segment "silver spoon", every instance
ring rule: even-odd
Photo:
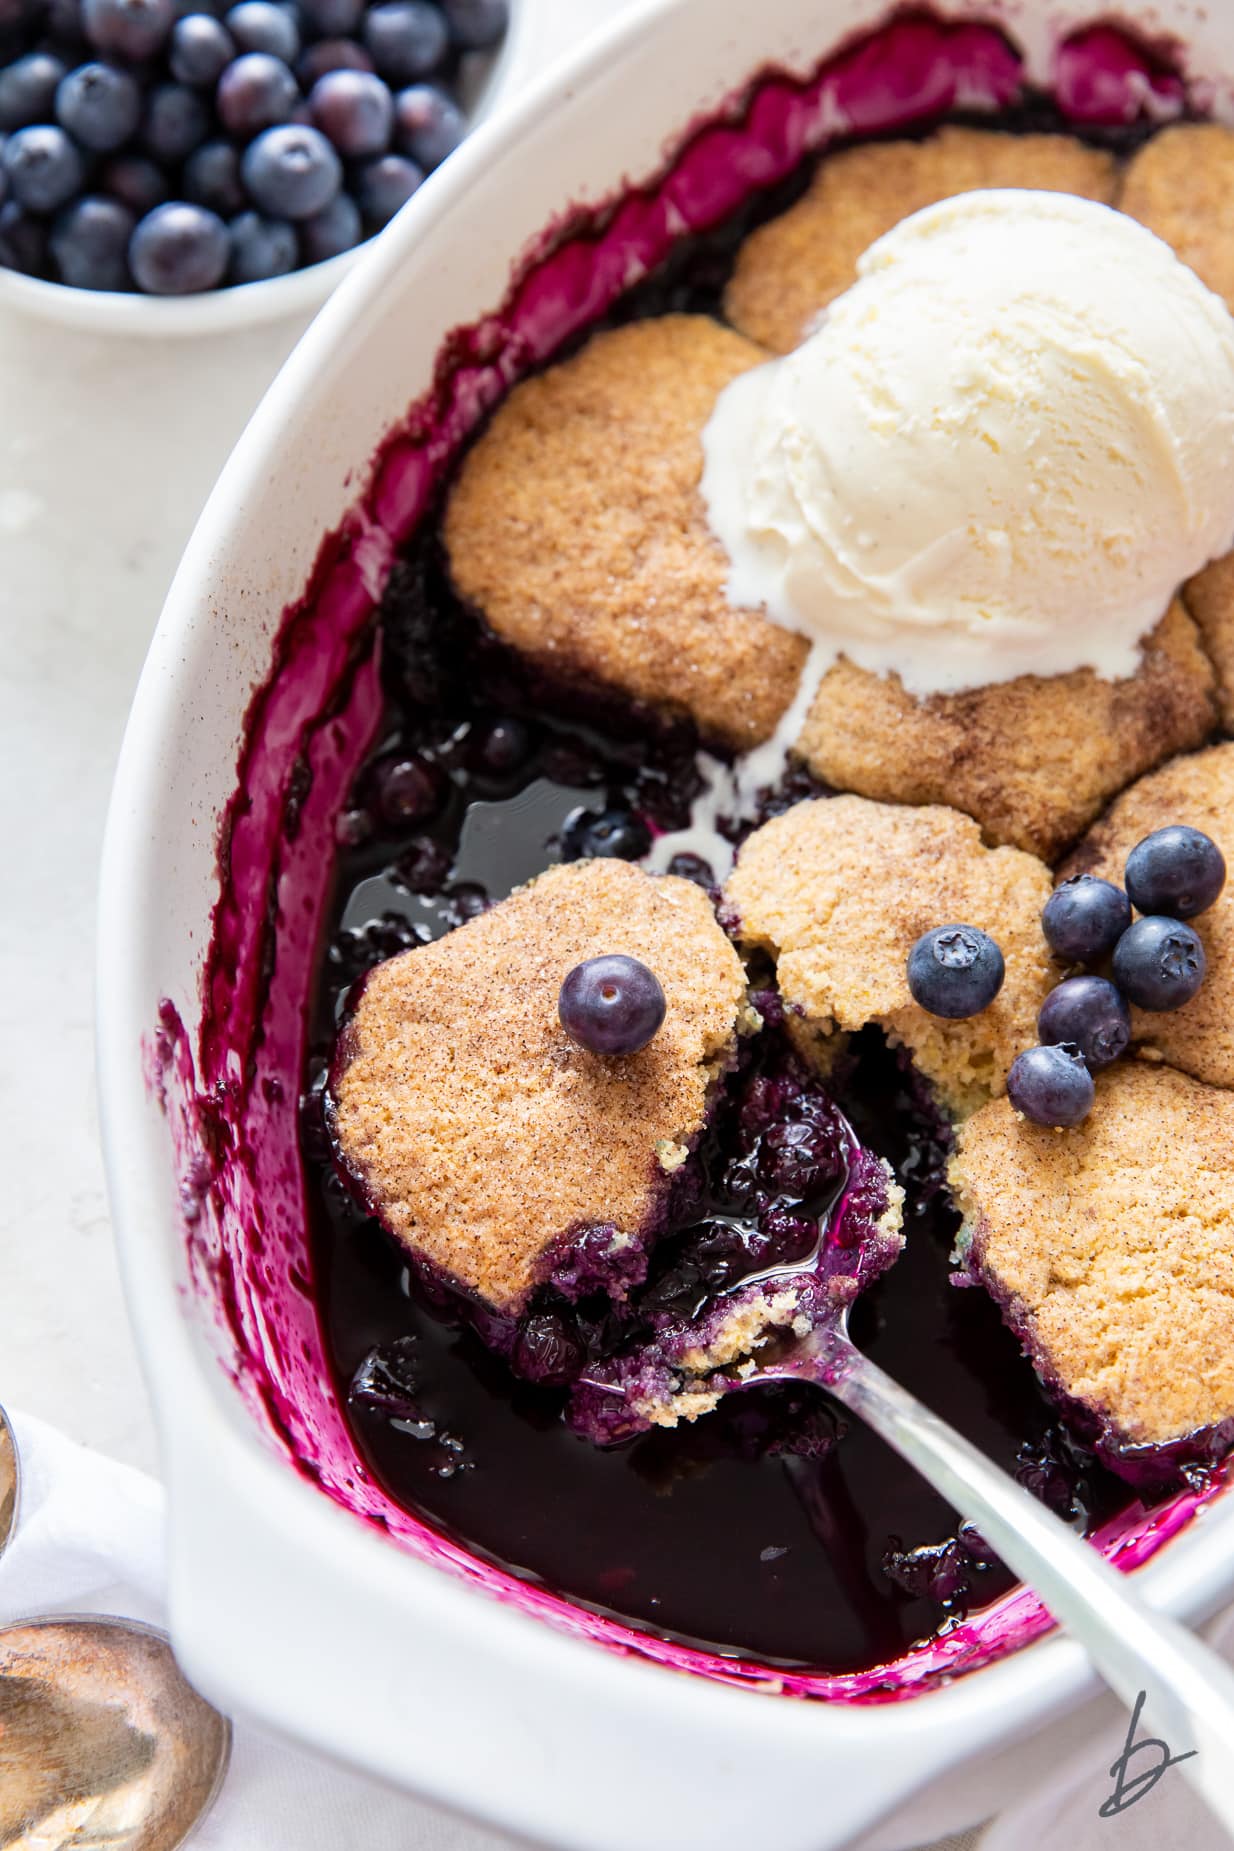
[[[0,1844],[7,1851],[76,1851],[176,1851],[208,1811],[224,1779],[230,1753],[231,1727],[184,1679],[164,1633],[134,1620],[70,1615],[26,1620],[0,1629]],[[20,1470],[12,1429],[0,1408],[0,1554],[16,1523]]]
[[[788,1379],[821,1385],[868,1424],[974,1525],[1086,1652],[1098,1672],[1138,1719],[1141,1708],[1180,1765],[1218,1819],[1234,1834],[1234,1675],[1224,1661],[1182,1626],[1145,1605],[1121,1574],[1026,1490],[865,1356],[848,1336],[848,1302],[823,1319],[809,1337],[741,1382],[740,1388]]]

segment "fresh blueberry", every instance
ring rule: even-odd
[[[0,266],[28,275],[41,276],[46,273],[48,251],[47,228],[44,222],[28,213],[14,199],[0,205]]]
[[[1131,1035],[1130,1014],[1125,1000],[1114,984],[1099,976],[1083,975],[1066,979],[1048,994],[1039,1013],[1037,1024],[1041,1042],[1045,1044],[1069,1043],[1079,1047],[1090,1070],[1101,1068],[1118,1059],[1126,1051]]]
[[[49,244],[62,282],[72,287],[97,290],[120,291],[131,286],[126,254],[136,221],[134,213],[115,199],[87,195],[66,208],[54,221]]]
[[[342,39],[354,32],[359,25],[364,12],[364,0],[299,0],[301,14],[313,32],[325,39]]]
[[[709,890],[717,885],[715,872],[711,864],[704,858],[693,853],[685,852],[673,856],[668,865],[667,873],[678,878],[689,880]]]
[[[65,75],[65,65],[59,58],[45,51],[37,51],[18,58],[0,71],[0,131],[6,132],[51,119],[55,92]]]
[[[506,32],[509,24],[509,0],[441,0],[451,40],[463,50],[486,49],[496,44]]]
[[[1189,920],[1211,907],[1221,893],[1226,877],[1226,864],[1221,851],[1210,837],[1192,826],[1170,825],[1154,832],[1135,845],[1127,858],[1125,873],[1127,893],[1139,912]]]
[[[393,99],[387,85],[376,75],[351,71],[336,71],[323,76],[313,88],[308,100],[313,123],[346,159],[382,153],[389,145],[394,113]]]
[[[264,52],[279,58],[290,66],[300,54],[300,36],[295,20],[290,12],[268,0],[242,0],[226,13],[223,22],[241,52]]]
[[[218,215],[192,203],[172,202],[157,207],[137,224],[129,247],[129,265],[140,288],[149,293],[164,295],[195,293],[212,289],[223,280],[231,250],[226,226]]]
[[[596,813],[586,810],[577,813],[567,826],[563,840],[564,858],[568,860],[587,858],[617,858],[633,861],[645,855],[651,847],[651,833],[645,821],[629,811],[613,809]]]
[[[6,139],[2,157],[13,199],[19,206],[36,213],[53,213],[82,190],[84,170],[81,155],[68,135],[58,126],[34,125],[17,130]]]
[[[559,1313],[547,1312],[532,1315],[520,1325],[512,1352],[511,1364],[516,1374],[541,1386],[565,1386],[579,1375],[585,1360],[585,1351],[580,1337],[571,1320]]]
[[[246,139],[288,120],[299,99],[299,90],[292,72],[281,60],[264,53],[251,53],[238,58],[223,71],[216,90],[216,107],[224,127],[235,137]]]
[[[427,172],[434,170],[454,151],[466,134],[466,117],[450,96],[434,85],[418,84],[401,90],[396,97],[394,106],[396,138],[400,149]]]
[[[160,51],[168,36],[174,19],[172,0],[82,0],[81,15],[86,38],[99,50],[139,64]]]
[[[141,133],[146,150],[157,159],[177,166],[207,138],[211,124],[210,113],[206,102],[198,92],[182,84],[167,83],[157,85],[148,93]]]
[[[1180,1008],[1197,994],[1206,973],[1206,955],[1202,941],[1190,925],[1167,916],[1149,916],[1136,920],[1121,937],[1113,953],[1112,970],[1114,981],[1135,1006],[1154,1012],[1165,1012]]]
[[[633,1054],[647,1046],[661,1027],[666,1013],[666,998],[658,979],[642,962],[623,954],[609,954],[587,960],[571,969],[561,985],[558,1009],[560,1023],[566,1034],[582,1048],[597,1055],[620,1056]]]
[[[242,162],[242,178],[252,200],[267,215],[297,220],[312,217],[324,210],[338,193],[342,182],[342,166],[334,149],[324,135],[311,126],[289,125],[266,130],[246,149]]]
[[[1078,1047],[1066,1044],[1033,1047],[1017,1056],[1009,1072],[1007,1086],[1009,1100],[1015,1110],[1036,1124],[1057,1128],[1069,1128],[1079,1124],[1091,1111],[1095,1093],[1093,1079]]]
[[[213,140],[205,143],[190,155],[183,168],[183,191],[187,199],[229,219],[243,210],[247,203],[240,170],[240,152],[229,141]]]
[[[236,55],[236,45],[225,26],[210,14],[192,13],[178,20],[172,30],[169,66],[173,78],[179,83],[197,88],[213,89],[223,72]]]
[[[296,66],[296,74],[304,90],[310,90],[321,77],[334,70],[350,70],[372,73],[373,67],[372,60],[364,49],[352,40],[342,39],[319,40],[303,52]]]
[[[255,283],[286,274],[298,267],[299,249],[295,228],[288,221],[265,218],[252,210],[235,216],[228,228],[231,245],[228,280],[236,284]]]
[[[359,209],[348,193],[340,192],[330,204],[318,214],[299,222],[301,259],[306,265],[326,261],[353,248],[362,241],[364,233]]]
[[[909,954],[907,972],[909,990],[915,1001],[930,1014],[947,1019],[965,1019],[985,1009],[999,993],[1005,976],[1004,958],[996,942],[980,929],[966,924],[954,924],[932,929],[917,940]]]
[[[99,172],[98,183],[101,191],[127,207],[139,218],[167,199],[170,189],[164,172],[156,163],[144,157],[132,155],[120,155],[107,162]]]
[[[60,124],[81,147],[98,152],[114,150],[131,137],[141,119],[142,99],[139,85],[129,73],[101,62],[83,64],[67,75],[58,88],[55,99],[55,115]]]
[[[438,7],[425,0],[387,0],[382,4],[369,7],[362,28],[363,41],[372,58],[377,71],[392,84],[405,84],[429,74],[439,66],[447,52],[449,39],[445,21]]]
[[[1131,921],[1131,905],[1124,891],[1109,881],[1086,873],[1070,877],[1053,891],[1042,912],[1043,932],[1053,951],[1067,962],[1096,964],[1108,955]]]
[[[418,188],[424,179],[423,170],[407,159],[394,155],[384,155],[363,164],[358,170],[354,193],[364,217],[376,230],[389,222]]]
[[[395,755],[378,763],[374,771],[374,784],[377,807],[386,823],[393,827],[424,820],[435,813],[440,804],[442,793],[441,775],[424,759]]]
[[[515,718],[500,718],[485,729],[475,740],[475,758],[480,767],[493,774],[504,775],[518,768],[530,753],[532,741],[529,729],[523,722]]]

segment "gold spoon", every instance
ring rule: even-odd
[[[177,1667],[167,1635],[138,1621],[94,1616],[57,1616],[25,1620],[0,1629],[0,1849],[11,1851],[176,1851],[212,1805],[226,1772],[231,1744],[231,1725],[191,1688]],[[0,1553],[15,1529],[21,1468],[11,1428],[0,1408]]]

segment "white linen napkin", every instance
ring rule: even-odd
[[[22,1483],[17,1532],[0,1562],[0,1624],[61,1612],[113,1614],[163,1625],[163,1491],[152,1478],[81,1447],[38,1419],[9,1412],[21,1463]],[[373,1781],[248,1727],[236,1727],[230,1768],[220,1797],[191,1842],[202,1851],[340,1851],[340,1847],[363,1847],[363,1851],[512,1851],[515,1841],[453,1818]]]

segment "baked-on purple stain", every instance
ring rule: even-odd
[[[668,258],[683,233],[708,233],[757,191],[788,179],[806,155],[841,133],[877,132],[930,120],[952,109],[1009,106],[1020,90],[1017,56],[994,30],[909,18],[847,46],[804,82],[766,72],[735,105],[692,128],[661,174],[600,208],[564,216],[520,269],[502,306],[445,343],[433,386],[375,458],[368,486],[342,530],[324,540],[309,587],[282,622],[270,675],[248,713],[236,787],[220,833],[220,888],[194,1035],[167,1002],[151,1043],[151,1078],[162,1094],[176,1151],[192,1277],[217,1326],[224,1360],[270,1441],[334,1500],[388,1533],[400,1546],[557,1625],[617,1650],[743,1685],[840,1700],[905,1697],[940,1674],[972,1667],[1039,1634],[1049,1622],[1033,1595],[1020,1591],[908,1651],[882,1595],[879,1622],[818,1653],[805,1609],[789,1612],[787,1664],[777,1669],[730,1645],[723,1653],[680,1642],[642,1605],[626,1564],[597,1569],[594,1588],[569,1601],[478,1554],[391,1498],[358,1448],[333,1383],[314,1298],[330,1287],[315,1267],[296,1129],[309,997],[327,905],[322,875],[355,779],[381,723],[382,697],[374,640],[375,605],[400,547],[428,514],[437,487],[472,430],[510,384],[615,305],[624,290]],[[1175,104],[1178,82],[1115,35],[1071,42],[1060,64],[1063,103],[1085,119],[1126,121]],[[1108,1514],[1096,1537],[1118,1561],[1137,1563],[1188,1522],[1211,1488],[1187,1490],[1159,1512]],[[817,1480],[803,1481],[804,1466],[827,1465],[827,1412],[820,1402],[810,1415],[817,1441],[777,1463],[773,1435],[766,1469],[800,1485],[798,1506],[821,1522]],[[853,1536],[839,1535],[833,1580],[853,1612],[871,1598],[868,1566]],[[461,891],[432,908],[430,868],[407,891],[431,889],[424,906],[443,925],[470,904]],[[460,1347],[449,1327],[424,1318],[420,1346],[446,1353]],[[894,1324],[891,1292],[862,1339],[894,1367],[877,1323]],[[942,1400],[908,1377],[951,1418],[982,1415],[979,1383],[961,1407]],[[856,1431],[834,1455],[886,1465]],[[700,1424],[696,1444],[703,1458],[728,1416]],[[483,1473],[455,1470],[447,1486],[471,1487]],[[688,1468],[661,1506],[691,1494]],[[890,1640],[883,1666],[870,1657],[871,1638]],[[995,1315],[970,1292],[949,1302]],[[801,1667],[813,1659],[847,1667],[827,1674]],[[379,1279],[382,1315],[390,1315],[390,1293]],[[1004,1342],[995,1320],[982,1341]],[[479,1366],[466,1378],[486,1394]],[[382,1438],[365,1432],[375,1458]]]

